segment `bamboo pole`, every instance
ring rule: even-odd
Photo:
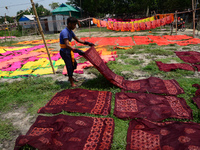
[[[45,47],[47,51],[48,56],[50,63],[50,64],[52,68],[53,73],[55,74],[55,72],[51,59],[49,51],[46,43],[42,28],[39,20],[35,6],[33,0],[30,0],[32,5],[33,10],[38,24],[40,33],[42,37],[43,41],[45,45]]]
[[[195,37],[195,13],[194,4],[194,0],[192,0],[192,4],[193,18],[193,37]]]
[[[6,12],[5,15],[5,28],[4,26],[5,32],[5,43],[6,41]]]
[[[90,19],[89,19],[89,37],[91,37],[91,29],[90,29]],[[89,17],[90,18],[90,17]]]
[[[176,36],[177,34],[177,11],[175,11],[175,17],[176,29]]]

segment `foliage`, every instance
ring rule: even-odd
[[[51,8],[53,10],[60,6],[61,5],[57,2],[53,2],[50,4],[49,5]]]
[[[35,6],[38,16],[47,16],[51,14],[51,12],[45,8],[44,7],[43,5],[39,5],[38,3],[35,3]],[[31,8],[24,11],[25,10],[21,10],[17,12],[17,18],[16,16],[17,21],[24,15],[29,15],[34,14],[33,8],[31,6]]]
[[[12,17],[8,16],[6,16],[6,21],[10,22],[8,23],[13,23],[14,21]],[[5,16],[0,16],[0,24],[3,24],[5,21]]]
[[[70,1],[66,3],[69,4],[80,7],[84,10],[84,13],[90,16],[103,16],[106,14],[114,14],[123,15],[123,17],[126,17],[126,14],[146,14],[147,7],[148,9],[149,7],[149,12],[154,11],[157,13],[165,13],[174,12],[175,10],[182,11],[189,8],[191,9],[192,2],[187,0],[133,0],[135,1],[129,0],[86,0],[82,1],[78,0],[68,0]]]

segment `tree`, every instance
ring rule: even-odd
[[[57,2],[53,2],[50,4],[49,5],[51,8],[53,10],[61,5]]]
[[[35,6],[38,16],[44,16],[51,15],[51,12],[47,9],[42,6],[44,5],[40,5],[37,3],[35,3]],[[17,12],[17,18],[16,16],[17,21],[24,15],[29,15],[34,14],[34,12],[32,8],[31,6],[31,8],[24,11],[25,10],[21,10]]]

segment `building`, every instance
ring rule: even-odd
[[[35,22],[34,24],[35,19],[35,15],[23,15],[19,20],[19,24],[23,26],[23,28],[35,28]]]

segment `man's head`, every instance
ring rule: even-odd
[[[67,20],[67,26],[70,30],[74,30],[76,27],[76,23],[77,25],[78,21],[77,19],[73,17],[69,17]]]

